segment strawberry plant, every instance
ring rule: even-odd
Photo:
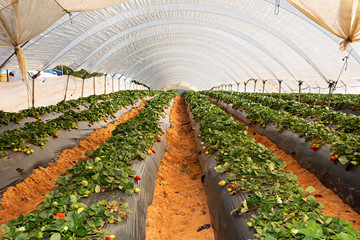
[[[241,192],[250,194],[242,204],[232,211],[232,214],[242,215],[251,213],[252,217],[251,221],[246,224],[257,232],[254,237],[261,239],[306,239],[310,231],[315,239],[340,239],[345,236],[345,239],[356,239],[360,233],[353,229],[350,223],[335,217],[325,216],[321,209],[323,205],[317,202],[311,192],[315,191],[311,186],[304,191],[297,183],[297,176],[292,173],[282,170],[286,165],[281,159],[277,159],[264,145],[256,143],[246,131],[246,127],[240,124],[218,107],[211,103],[199,93],[187,91],[186,98],[193,114],[200,126],[200,137],[205,145],[209,144],[211,153],[217,153],[217,165],[214,169],[219,173],[227,173],[227,180],[219,182],[219,186],[226,188],[229,194],[235,195]],[[224,99],[224,94],[218,97]],[[236,105],[243,109],[243,105]],[[215,93],[210,96],[215,97]]]
[[[27,122],[24,127],[3,132],[0,136],[0,148],[4,149],[8,148],[13,150],[18,149],[29,149],[29,143],[40,146],[45,146],[49,136],[53,136],[54,138],[58,138],[57,130],[70,130],[78,128],[78,121],[88,121],[92,123],[108,118],[106,116],[112,115],[123,107],[133,103],[134,101],[147,95],[149,91],[126,91],[107,95],[107,97],[115,97],[110,101],[102,101],[91,104],[89,108],[85,110],[77,112],[73,110],[68,110],[58,117],[54,119],[44,122],[46,121]],[[96,98],[99,99],[100,95]],[[156,92],[152,92],[153,95]],[[39,140],[44,139],[46,140]]]
[[[131,167],[134,159],[146,157],[146,151],[152,144],[156,143],[156,136],[160,136],[162,131],[158,126],[161,114],[161,109],[170,105],[170,100],[177,95],[176,91],[161,92],[161,94],[148,102],[145,107],[134,119],[118,125],[113,132],[113,136],[96,150],[87,154],[91,159],[79,162],[62,174],[56,182],[56,188],[45,196],[44,202],[37,206],[37,210],[33,211],[27,216],[21,216],[17,219],[2,225],[1,229],[5,234],[0,237],[2,239],[41,239],[45,238],[56,239],[92,239],[96,237],[109,235],[109,231],[101,229],[105,223],[116,223],[126,219],[128,214],[132,214],[127,203],[101,201],[89,207],[82,203],[77,202],[80,198],[89,196],[93,193],[107,191],[117,188],[130,195],[142,191],[134,186],[141,179]],[[107,236],[107,239],[115,237]]]
[[[224,101],[229,104],[232,103],[234,108],[240,109],[246,112],[251,122],[259,123],[259,125],[265,125],[271,123],[275,124],[279,130],[290,130],[296,133],[301,137],[308,141],[319,142],[318,146],[319,148],[324,144],[329,144],[331,145],[330,149],[338,154],[339,158],[337,159],[344,165],[356,165],[360,163],[360,136],[339,132],[329,128],[318,122],[310,122],[304,119],[300,118],[285,111],[278,111],[254,102],[245,98],[237,97],[243,95],[240,93],[236,93],[207,91],[206,94],[211,97]]]

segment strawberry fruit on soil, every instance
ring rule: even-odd
[[[135,176],[135,180],[141,180],[141,177],[137,175]]]
[[[54,136],[54,138],[58,138],[58,136],[59,138],[58,133],[56,133],[52,136]]]

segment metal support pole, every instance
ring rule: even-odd
[[[244,91],[246,94],[247,87],[247,83],[245,81],[244,83]]]
[[[281,84],[283,80],[278,80],[279,84],[279,99],[281,99]]]
[[[95,80],[95,76],[93,76],[93,89],[94,93],[93,91],[94,94],[92,95],[96,95],[96,89]]]
[[[32,80],[32,108],[36,107],[35,106],[35,79],[37,78],[32,78],[33,82]]]
[[[36,107],[35,106],[35,79],[39,76],[40,72],[39,70],[35,75],[31,76],[32,80],[33,80],[32,85],[32,108]]]
[[[85,77],[86,76],[82,77],[82,87],[81,98],[83,98],[84,87],[84,83]]]
[[[303,81],[299,81],[299,85],[298,98],[298,102],[301,102],[301,87],[303,83]]]
[[[255,94],[256,90],[257,79],[253,81],[255,82],[254,86],[254,92]]]
[[[68,74],[66,86],[64,98],[64,103],[66,101],[68,88],[70,75],[72,73],[72,69]]]
[[[262,80],[263,84],[263,87],[262,92],[264,95],[265,89],[266,80]]]
[[[237,92],[239,92],[239,87],[240,83],[237,83]]]
[[[104,94],[106,94],[106,85],[107,75],[105,75],[104,84]]]
[[[328,88],[329,86],[329,91],[328,100],[327,107],[330,108],[331,98],[332,93],[332,89],[334,86],[335,82],[331,81],[328,82],[329,84]]]
[[[112,75],[112,93],[114,93],[114,75]]]

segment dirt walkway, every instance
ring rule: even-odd
[[[267,147],[275,150],[271,151],[279,158],[281,158],[287,165],[284,170],[291,171],[298,176],[298,183],[302,185],[303,189],[305,189],[309,186],[313,186],[316,190],[314,193],[317,201],[323,203],[324,207],[323,211],[326,215],[334,217],[338,217],[347,220],[352,224],[354,228],[360,231],[360,215],[356,212],[348,205],[343,202],[340,197],[336,194],[330,189],[326,187],[318,180],[316,176],[298,164],[297,160],[290,155],[286,153],[281,149],[274,143],[265,136],[258,134],[250,124],[248,131],[248,133],[252,135],[256,142],[261,143]],[[238,122],[244,125],[248,125],[247,124],[233,116]]]
[[[10,220],[15,219],[21,215],[26,215],[37,208],[35,207],[44,200],[45,194],[49,193],[55,185],[54,181],[65,171],[74,165],[79,161],[83,161],[89,158],[84,155],[86,151],[93,151],[97,149],[99,145],[103,144],[111,135],[112,130],[119,124],[134,118],[139,112],[140,108],[145,107],[145,101],[139,108],[133,109],[128,113],[124,114],[119,120],[113,124],[109,124],[107,127],[99,130],[95,130],[87,139],[80,141],[77,147],[63,151],[56,164],[51,163],[47,168],[40,167],[33,171],[32,175],[24,181],[13,187],[8,188],[6,192],[4,193],[0,203],[0,225],[4,223],[7,224]]]
[[[155,189],[153,203],[148,209],[146,235],[146,240],[190,240],[194,239],[199,240],[210,240],[214,239],[214,234],[212,228],[197,232],[198,228],[206,224],[211,224],[209,212],[206,200],[205,190],[201,181],[201,172],[196,149],[196,143],[186,110],[186,107],[183,98],[178,97],[171,111],[170,119],[174,126],[170,131],[167,131],[167,150],[161,163]]]

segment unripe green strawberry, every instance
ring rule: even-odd
[[[82,180],[82,182],[81,182],[83,186],[88,186],[88,182],[86,180]]]

